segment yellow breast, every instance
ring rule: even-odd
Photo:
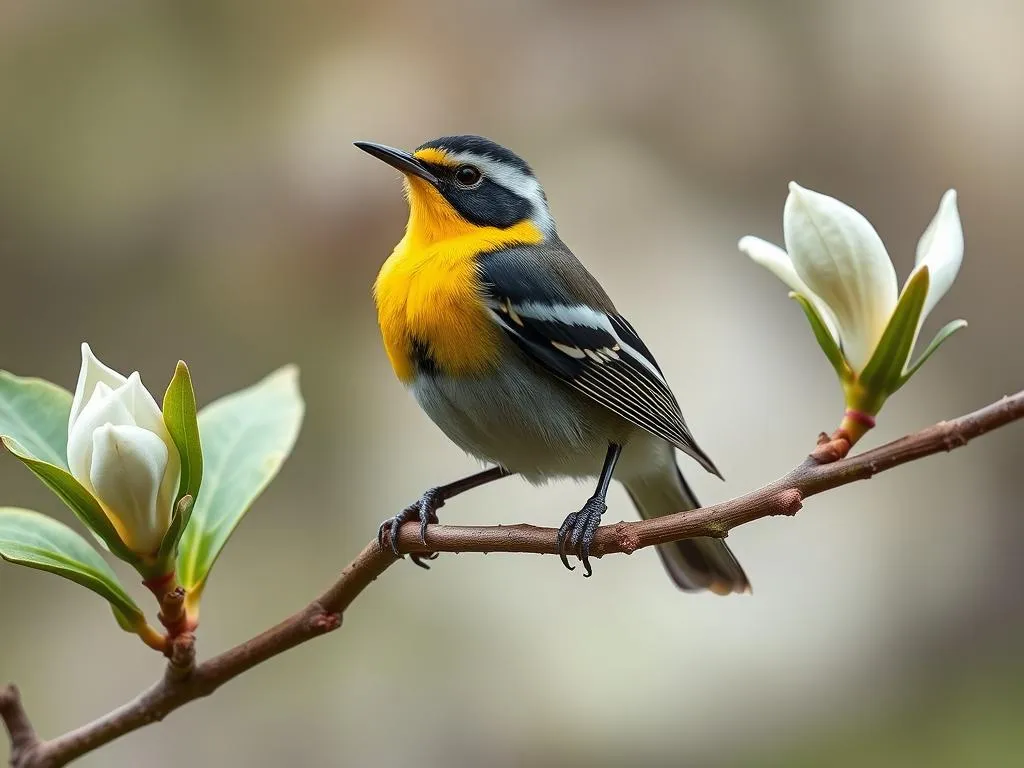
[[[411,382],[416,376],[416,354],[423,355],[442,373],[453,376],[478,376],[490,371],[498,362],[500,331],[488,316],[477,272],[477,255],[511,244],[540,242],[542,235],[532,223],[524,222],[506,230],[478,227],[448,232],[444,238],[426,237],[412,225],[379,272],[374,288],[379,323],[385,347],[395,373],[404,382]]]

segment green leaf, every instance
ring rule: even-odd
[[[176,555],[179,542],[190,520],[194,504],[192,496],[187,494],[176,503],[169,526],[161,542],[156,559],[161,566],[161,570],[165,573],[171,570]]]
[[[228,539],[251,505],[276,474],[293,447],[303,418],[304,406],[298,386],[298,370],[293,366],[285,366],[253,386],[220,399],[203,409],[198,417],[205,467],[205,478],[202,496],[198,499],[179,546],[178,581],[197,599],[212,567]]]
[[[0,370],[0,436],[11,437],[19,443],[27,455],[67,470],[67,440],[68,424],[73,397],[71,393],[56,385],[42,379],[20,377]]]
[[[898,387],[902,387],[917,371],[923,364],[939,347],[943,343],[953,334],[963,328],[967,327],[967,322],[961,319],[949,322],[939,330],[933,339],[914,363],[909,366],[900,380]]]
[[[891,318],[871,358],[859,376],[860,382],[864,389],[876,394],[889,395],[898,388],[916,336],[919,321],[927,295],[930,279],[927,266],[918,270],[906,284]]]
[[[852,379],[853,373],[845,359],[840,348],[831,332],[812,303],[804,296],[796,292],[790,292],[789,297],[797,301],[803,310],[812,328],[815,338],[839,377],[844,382]]]
[[[84,539],[65,525],[51,518],[29,510],[6,507],[0,509],[0,557],[9,562],[54,573],[84,586],[108,601],[120,626],[128,631],[135,631],[145,623],[143,613],[120,584],[112,569]]]
[[[10,437],[4,436],[2,442],[10,452],[18,458],[46,485],[60,497],[89,530],[93,532],[101,543],[114,554],[121,559],[131,563],[137,562],[138,558],[132,551],[125,546],[116,530],[98,502],[86,488],[65,469],[33,457],[19,442]]]
[[[120,537],[95,499],[69,472],[66,459],[68,423],[73,396],[63,388],[41,379],[20,377],[0,370],[0,439],[10,452],[18,458],[69,506],[76,515],[98,538],[101,543],[118,556],[131,562],[137,558],[122,543]]]
[[[183,361],[179,361],[174,374],[164,396],[162,409],[164,422],[181,458],[181,477],[175,503],[187,495],[192,496],[193,500],[197,499],[203,475],[203,458],[197,416],[195,395],[188,367]]]

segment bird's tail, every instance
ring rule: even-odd
[[[688,591],[708,590],[719,595],[749,591],[750,585],[742,567],[724,541],[718,538],[700,537],[658,546],[658,552],[668,573],[679,588]],[[699,503],[677,467],[651,476],[632,478],[624,484],[640,515],[645,519],[700,507]]]

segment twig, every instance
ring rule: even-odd
[[[225,683],[274,656],[339,627],[345,610],[366,588],[396,560],[387,547],[382,551],[374,538],[342,572],[335,583],[307,607],[267,631],[193,668],[194,646],[191,633],[180,634],[171,650],[171,663],[164,678],[134,700],[84,726],[48,741],[38,740],[13,685],[0,690],[0,713],[9,733],[12,746],[11,765],[15,768],[56,768],[125,734],[164,718],[169,713],[195,699],[208,696]],[[743,496],[712,506],[645,521],[612,524],[599,528],[593,554],[630,553],[640,548],[698,536],[725,536],[731,528],[768,516],[796,514],[806,497],[863,479],[908,462],[966,445],[969,440],[1024,416],[1024,391],[959,418],[935,425],[862,454],[827,465],[808,459],[781,479]],[[400,531],[399,542],[402,551],[556,553],[554,529],[523,525],[488,527],[429,526],[425,545],[418,540],[418,525],[408,523]]]
[[[13,684],[0,689],[0,715],[7,729],[11,746],[11,766],[31,765],[34,753],[41,743],[36,734],[33,727],[21,702],[19,689]]]

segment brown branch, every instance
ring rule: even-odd
[[[0,717],[6,726],[11,746],[11,766],[31,765],[31,756],[40,744],[39,740],[21,702],[19,689],[13,684],[0,689]]]
[[[170,650],[171,662],[163,679],[132,701],[86,725],[46,742],[38,740],[13,685],[0,690],[0,715],[6,725],[12,745],[11,765],[15,768],[56,768],[121,736],[159,720],[190,701],[210,695],[223,684],[276,655],[339,627],[344,611],[363,590],[397,560],[387,549],[381,551],[375,539],[344,569],[335,583],[304,609],[261,634],[193,668],[194,638],[188,631],[176,637]],[[593,554],[629,553],[644,547],[699,536],[725,536],[731,528],[771,515],[794,515],[806,497],[860,480],[908,462],[966,445],[969,440],[1024,416],[1024,390],[968,415],[938,424],[865,453],[830,464],[820,464],[810,458],[782,478],[744,496],[712,506],[645,521],[612,524],[599,528]],[[488,527],[429,526],[426,545],[418,541],[418,526],[411,524],[402,527],[399,541],[402,551],[477,552],[502,552],[556,554],[554,529],[523,525]]]

